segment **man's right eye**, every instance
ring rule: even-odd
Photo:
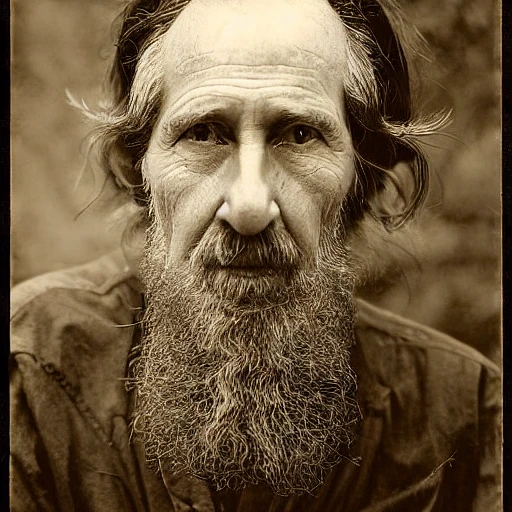
[[[184,132],[180,138],[181,140],[185,140],[193,142],[214,144],[221,145],[226,145],[227,143],[223,136],[221,134],[222,128],[218,125],[214,123],[198,123]]]

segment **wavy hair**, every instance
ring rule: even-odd
[[[390,0],[328,0],[345,27],[347,36],[348,74],[345,84],[345,97],[347,118],[356,154],[356,175],[346,207],[351,219],[357,220],[367,212],[379,219],[387,229],[398,227],[412,217],[425,199],[428,188],[429,168],[419,143],[421,137],[438,132],[448,121],[449,113],[420,118],[414,111],[410,76],[402,35],[404,23],[400,9]],[[112,98],[95,112],[83,104],[80,108],[98,124],[90,136],[90,151],[98,157],[100,167],[112,178],[120,189],[128,191],[139,205],[148,205],[148,199],[142,176],[141,166],[160,107],[162,96],[161,44],[163,36],[190,0],[133,0],[120,15],[120,30],[114,59],[106,82]],[[400,199],[401,207],[377,206],[379,194],[387,185],[393,185]],[[407,184],[405,177],[394,171],[395,165],[404,162],[413,186]]]

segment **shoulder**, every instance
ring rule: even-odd
[[[126,414],[127,400],[123,379],[125,375],[128,355],[132,347],[140,305],[140,294],[134,286],[133,278],[119,250],[90,263],[61,271],[44,274],[19,284],[12,289],[11,336],[11,379],[13,396],[17,396],[18,409],[12,418],[19,422],[27,408],[42,428],[51,424],[50,429],[67,429],[69,425],[80,425],[84,422],[107,439],[112,417]]]
[[[362,300],[358,300],[357,338],[358,342],[357,352],[372,390],[379,389],[382,396],[386,396],[394,402],[396,408],[409,410],[408,414],[421,409],[424,414],[455,425],[459,421],[473,421],[478,415],[484,399],[488,407],[499,408],[501,374],[500,369],[475,349],[443,333],[372,305]]]
[[[16,285],[11,292],[11,351],[30,353],[36,355],[41,351],[58,350],[57,346],[70,338],[85,340],[78,332],[87,333],[87,339],[93,339],[96,334],[106,342],[115,332],[114,326],[132,323],[134,314],[140,305],[140,295],[133,286],[133,277],[124,260],[121,251],[116,251],[87,264],[38,276]]]
[[[13,287],[11,294],[11,319],[15,316],[29,304],[35,300],[41,299],[46,294],[58,289],[72,291],[87,291],[101,296],[119,288],[131,279],[131,272],[126,264],[121,251],[115,251],[86,264],[58,271],[43,274],[22,282]]]
[[[479,352],[468,345],[457,340],[452,337],[437,330],[378,307],[360,299],[356,299],[358,313],[357,322],[358,331],[368,352],[375,350],[380,350],[388,352],[398,352],[402,350],[412,353],[419,357],[427,356],[432,358],[452,361],[457,360],[462,364],[477,368],[483,367],[492,374],[499,375],[501,369]]]

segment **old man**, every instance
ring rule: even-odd
[[[85,266],[41,276],[18,286],[13,293],[11,510],[114,511],[371,511],[496,510],[499,502],[499,371],[479,353],[444,335],[354,299],[354,288],[366,270],[355,241],[365,237],[367,222],[395,227],[410,219],[425,197],[429,169],[416,139],[440,128],[443,119],[425,121],[413,111],[407,63],[392,13],[375,0],[135,0],[125,9],[110,81],[112,98],[100,111],[84,110],[97,124],[90,143],[103,168],[132,202],[122,249]],[[400,207],[393,211],[382,198],[391,185],[396,189]]]

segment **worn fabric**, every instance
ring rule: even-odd
[[[358,300],[357,343],[353,353],[353,365],[358,375],[358,400],[364,418],[350,458],[333,469],[322,486],[309,495],[286,497],[274,496],[263,484],[238,491],[211,492],[203,481],[151,473],[145,468],[143,451],[130,436],[129,425],[133,398],[124,385],[131,348],[137,340],[142,297],[120,251],[81,267],[36,277],[13,289],[10,374],[11,384],[11,509],[16,512],[45,511],[85,512],[148,511],[329,512],[500,511],[500,412],[501,382],[499,369],[476,351],[444,335]]]

